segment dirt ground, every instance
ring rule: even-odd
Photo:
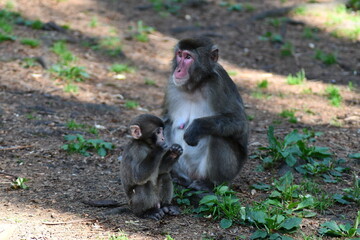
[[[164,16],[149,6],[149,1],[89,0],[13,0],[14,10],[29,20],[52,21],[59,25],[67,25],[71,28],[67,32],[36,30],[17,24],[13,31],[15,36],[40,39],[40,47],[32,48],[17,41],[0,42],[0,172],[29,179],[29,190],[11,190],[11,177],[0,174],[0,234],[4,239],[27,240],[107,239],[113,235],[120,236],[124,234],[130,239],[165,239],[167,234],[176,239],[247,239],[256,229],[250,226],[235,225],[229,229],[221,229],[218,223],[186,213],[176,217],[167,217],[159,222],[138,218],[129,213],[110,215],[106,214],[107,209],[90,207],[81,202],[93,199],[111,199],[126,202],[120,181],[118,158],[128,140],[126,126],[131,118],[141,113],[148,112],[161,116],[164,91],[170,71],[173,47],[179,39],[191,36],[205,35],[210,37],[219,45],[221,63],[231,74],[246,104],[247,113],[251,118],[250,155],[254,154],[259,146],[267,144],[267,127],[274,124],[276,135],[283,136],[294,129],[306,128],[325,133],[317,139],[316,145],[330,148],[338,158],[346,158],[350,170],[338,184],[324,184],[320,178],[315,180],[322,185],[324,192],[334,193],[352,185],[352,173],[359,175],[359,162],[347,158],[347,154],[360,152],[360,101],[359,88],[349,89],[349,81],[360,86],[360,41],[335,38],[324,28],[320,28],[315,39],[307,39],[302,36],[305,27],[321,27],[316,16],[289,16],[295,21],[279,28],[270,24],[266,19],[256,21],[252,18],[269,9],[281,8],[307,2],[298,0],[280,1],[272,0],[236,1],[244,4],[250,3],[255,10],[229,11],[215,0],[201,1],[190,1],[175,14]],[[57,62],[57,57],[50,49],[56,40],[65,40],[69,49],[77,56],[77,66],[85,66],[91,78],[78,84],[78,93],[63,92],[64,83],[39,65],[24,69],[22,59],[29,57],[41,57],[48,67]],[[261,193],[252,192],[250,186],[258,182],[270,183],[277,175],[277,169],[264,172],[254,171],[261,162],[257,159],[250,159],[232,185],[244,205],[262,197]],[[79,133],[88,138],[99,138],[114,144],[115,148],[106,157],[69,154],[61,149],[65,135]],[[304,219],[300,229],[308,235],[315,234],[319,225],[326,220],[353,220],[360,206],[335,204],[332,208],[312,219]],[[104,49],[94,50],[83,42],[114,36],[121,39],[122,53],[115,56],[108,56]],[[284,40],[291,41],[295,49],[294,56],[282,57],[280,53],[280,45],[259,39],[268,31],[273,32],[282,31]],[[139,20],[157,30],[149,34],[149,42],[139,42],[129,36],[129,26],[136,26]],[[341,91],[343,102],[340,107],[331,106],[323,92],[329,84],[335,84]],[[336,52],[338,63],[328,66],[314,59],[314,46],[326,52]],[[125,79],[120,80],[108,68],[115,63],[126,63],[136,68],[134,73],[126,73]],[[301,85],[286,85],[286,76],[302,69],[306,70],[307,82]],[[71,120],[99,128],[99,135],[95,136],[83,130],[70,130],[65,124]],[[294,109],[298,123],[290,123],[278,114],[286,109]],[[262,91],[265,97],[256,97],[257,83],[266,79],[270,86]],[[132,109],[126,107],[126,100],[138,101],[139,107]],[[0,9],[10,1],[0,0]],[[296,239],[303,239],[300,233],[293,235]],[[96,18],[97,25],[88,24]],[[155,84],[146,84],[147,80]]]

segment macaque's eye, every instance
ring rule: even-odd
[[[186,55],[185,59],[191,59],[191,57],[188,53],[188,55]]]
[[[177,53],[179,57],[182,57],[182,52],[181,51],[177,51],[179,52]]]
[[[162,130],[162,128],[158,128],[156,132],[157,134],[161,134]]]

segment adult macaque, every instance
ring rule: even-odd
[[[218,62],[218,49],[209,38],[182,39],[175,47],[175,55],[173,59],[172,74],[169,80],[164,103],[165,135],[170,143],[179,143],[185,151],[173,167],[173,174],[182,185],[199,190],[210,190],[214,184],[229,182],[235,178],[247,159],[248,125],[243,103],[236,86],[225,70]]]
[[[142,114],[132,120],[130,124],[130,130],[133,138],[124,151],[120,173],[123,186],[128,199],[128,203],[130,208],[137,216],[159,220],[166,214],[175,215],[179,214],[180,211],[176,206],[170,206],[173,194],[173,186],[170,174],[173,165],[182,153],[182,147],[177,144],[173,144],[168,150],[167,148],[163,131],[164,125],[163,121],[158,117],[148,114]]]

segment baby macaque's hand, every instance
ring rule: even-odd
[[[174,159],[179,157],[183,152],[183,151],[182,147],[178,144],[173,144],[170,148],[170,150],[169,148],[171,158],[173,158]]]

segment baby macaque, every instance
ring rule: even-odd
[[[182,147],[178,144],[174,144],[169,148],[167,147],[164,135],[164,124],[162,120],[154,115],[146,114],[142,114],[133,119],[130,124],[130,128],[132,139],[125,149],[122,160],[120,173],[123,186],[128,199],[128,203],[130,208],[134,214],[140,217],[149,218],[156,220],[160,220],[165,214],[174,215],[180,214],[180,210],[176,207],[171,205],[171,201],[173,196],[173,185],[170,172],[174,163],[176,162],[183,151]]]

